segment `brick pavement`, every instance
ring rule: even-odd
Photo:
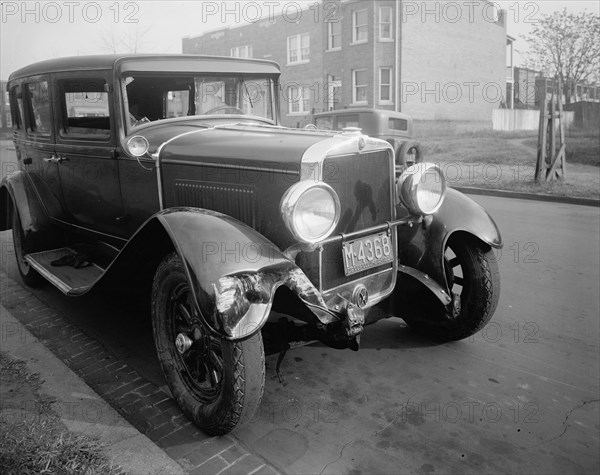
[[[245,474],[268,475],[278,473],[265,460],[249,452],[231,435],[211,438],[204,434],[183,415],[165,387],[160,387],[147,380],[125,362],[114,356],[102,345],[77,328],[64,317],[43,303],[34,295],[0,271],[0,301],[22,324],[75,373],[137,429],[148,437],[189,472],[195,474]]]

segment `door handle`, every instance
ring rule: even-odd
[[[53,155],[49,158],[44,158],[45,163],[46,162],[53,163],[59,163],[63,161],[70,160],[66,157],[56,156]]]

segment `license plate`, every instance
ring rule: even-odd
[[[346,242],[342,244],[342,250],[345,274],[347,276],[394,261],[391,237],[385,232],[375,235],[373,235],[351,241]]]

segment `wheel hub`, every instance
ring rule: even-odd
[[[175,345],[179,353],[182,355],[189,350],[193,342],[188,336],[182,333],[179,333],[176,338],[175,343]]]

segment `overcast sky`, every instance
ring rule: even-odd
[[[0,40],[1,49],[0,64],[0,79],[7,79],[12,71],[37,61],[50,58],[74,55],[108,53],[106,43],[124,37],[132,38],[142,35],[139,52],[152,53],[181,53],[181,40],[183,36],[193,35],[227,26],[235,26],[255,19],[260,14],[267,16],[277,14],[285,8],[289,16],[295,15],[298,4],[308,9],[316,0],[245,1],[163,1],[159,0],[115,1],[60,0],[56,1],[2,1]],[[519,39],[520,35],[527,33],[539,14],[560,10],[565,7],[572,12],[588,11],[598,14],[600,8],[598,0],[588,1],[545,1],[499,1],[501,7],[508,10],[508,33],[520,40],[514,45],[518,52],[525,49],[524,41]],[[314,15],[314,10],[309,9],[305,14]],[[458,0],[459,5],[469,3]]]

